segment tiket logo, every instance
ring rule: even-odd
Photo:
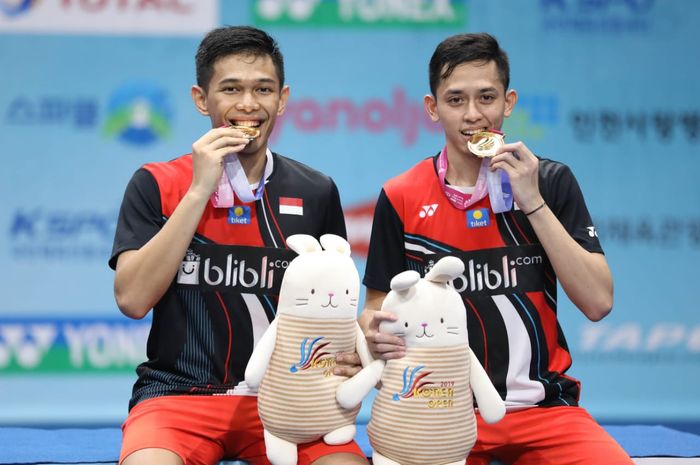
[[[201,257],[190,249],[188,249],[185,257],[178,271],[177,279],[177,283],[182,284],[195,285],[199,285],[199,270]]]
[[[216,286],[223,285],[232,287],[240,285],[246,288],[252,288],[257,286],[262,289],[272,289],[274,282],[274,272],[275,268],[286,268],[289,264],[285,261],[277,260],[270,261],[267,256],[263,256],[259,270],[246,266],[246,259],[239,260],[234,258],[232,254],[227,254],[225,267],[216,266],[211,264],[211,259],[207,258],[204,262],[203,278],[206,283],[211,286]]]
[[[290,366],[290,373],[296,373],[301,370],[306,370],[310,368],[319,368],[324,370],[324,376],[330,376],[335,365],[335,359],[331,357],[322,358],[330,353],[323,350],[330,344],[330,341],[321,342],[324,337],[320,336],[311,340],[304,338],[300,346],[300,358],[299,362]]]
[[[434,215],[438,207],[438,204],[431,204],[429,205],[424,205],[421,207],[421,211],[419,213],[419,217],[421,218],[430,217]]]

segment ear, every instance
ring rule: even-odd
[[[508,117],[511,115],[516,103],[518,99],[518,94],[514,89],[510,89],[506,91],[505,100],[505,104],[504,117]]]
[[[191,97],[194,103],[196,108],[199,113],[205,116],[209,116],[207,105],[207,95],[205,91],[200,87],[194,84],[191,89]]]
[[[402,272],[393,277],[390,283],[390,287],[393,291],[400,292],[404,291],[410,288],[416,284],[420,279],[420,274],[413,270],[408,270],[403,272]]]
[[[321,246],[317,240],[312,236],[304,234],[298,234],[290,236],[286,239],[286,242],[290,249],[291,249],[300,255],[308,253],[317,252],[322,251]]]
[[[426,275],[424,279],[431,281],[431,282],[446,283],[464,272],[464,264],[461,259],[452,256],[448,256],[439,260]]]
[[[349,243],[343,238],[339,236],[332,234],[326,234],[320,237],[320,242],[323,248],[323,249],[336,252],[346,256],[351,256],[351,247]]]
[[[437,114],[437,102],[435,97],[431,94],[424,95],[424,106],[425,110],[430,117],[433,122],[439,122],[439,117]]]
[[[280,99],[278,105],[277,115],[280,116],[283,114],[286,109],[287,104],[290,93],[290,89],[289,86],[285,85],[282,89],[280,93]]]

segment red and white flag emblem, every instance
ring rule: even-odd
[[[279,199],[279,213],[282,214],[303,215],[303,199],[299,198],[281,197]]]

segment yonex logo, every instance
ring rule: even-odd
[[[419,213],[419,217],[421,218],[430,217],[434,215],[438,207],[438,204],[431,204],[429,205],[424,205],[421,207],[421,211]]]
[[[595,228],[595,226],[588,226],[587,228],[589,236],[592,237],[598,237],[598,234]]]
[[[303,21],[307,20],[311,17],[315,10],[319,0],[260,0],[257,5],[258,11],[261,17],[270,21],[279,19],[286,12],[293,21]]]

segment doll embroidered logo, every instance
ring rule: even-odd
[[[420,396],[426,386],[432,386],[431,382],[423,379],[432,373],[432,371],[428,371],[418,374],[426,366],[422,365],[418,365],[409,373],[410,366],[406,366],[403,372],[403,385],[401,393],[394,393],[393,400],[396,401],[413,397],[417,395]]]
[[[310,338],[304,338],[300,345],[300,358],[299,362],[290,366],[290,372],[295,373],[301,370],[311,369],[315,368],[324,370],[324,376],[331,376],[332,370],[336,363],[334,358],[330,357],[322,358],[330,353],[322,350],[329,345],[330,341],[321,342],[325,337],[321,336],[310,340]]]
[[[409,373],[410,365],[405,368],[403,374],[403,385],[401,393],[394,393],[393,398],[394,401],[411,398],[427,400],[426,404],[428,408],[432,409],[439,408],[452,408],[454,395],[454,381],[444,381],[437,384],[425,378],[434,372],[430,371],[419,373],[426,366],[422,365],[418,365]]]

